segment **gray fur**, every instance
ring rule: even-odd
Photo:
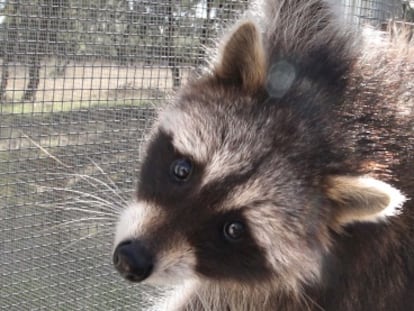
[[[134,203],[125,211],[117,228],[116,245],[126,240],[139,240],[154,256],[154,271],[145,281],[160,283],[181,283],[170,299],[155,307],[159,310],[187,311],[316,310],[354,311],[377,310],[412,310],[414,285],[414,205],[409,199],[414,195],[413,159],[414,147],[413,101],[414,57],[410,46],[402,47],[404,43],[370,39],[359,49],[360,40],[340,22],[331,2],[320,0],[267,0],[259,5],[264,12],[259,21],[242,21],[222,40],[220,56],[209,73],[183,87],[172,102],[162,112],[149,140]],[[195,167],[191,180],[184,182],[171,181],[168,176],[170,163],[178,158],[192,159]],[[229,242],[223,235],[223,223],[236,220],[246,225],[246,235],[241,242]]]

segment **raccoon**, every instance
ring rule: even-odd
[[[122,213],[115,234],[113,264],[120,274],[129,281],[174,286],[175,291],[154,310],[192,311],[307,310],[363,311],[374,310],[414,310],[414,205],[411,199],[414,195],[414,130],[413,111],[414,52],[403,41],[393,42],[373,32],[369,41],[363,41],[341,21],[332,2],[320,0],[266,0],[261,3],[261,15],[238,22],[222,41],[217,59],[206,74],[181,88],[173,101],[165,106],[159,115],[146,145],[134,200]]]

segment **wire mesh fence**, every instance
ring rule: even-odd
[[[220,1],[70,0],[5,0],[0,2],[1,77],[0,88],[0,310],[140,310],[140,289],[121,280],[112,269],[110,259],[113,226],[119,209],[125,203],[133,189],[141,142],[155,115],[157,107],[169,98],[172,92],[204,65],[205,47],[210,46],[223,27],[247,8],[249,1],[237,0]],[[412,3],[398,0],[343,0],[344,11],[353,23],[381,23],[393,16],[409,16]]]
[[[360,24],[369,24],[377,26],[387,21],[392,18],[396,18],[400,17],[404,10],[403,3],[405,1],[397,0],[342,0],[343,5],[345,14],[350,18],[353,23]]]

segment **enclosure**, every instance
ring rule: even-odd
[[[172,96],[175,90],[189,78],[197,77],[205,64],[206,51],[227,25],[248,7],[250,1],[240,0],[163,1],[145,0],[2,0],[0,4],[0,56],[2,61],[0,84],[0,310],[140,310],[140,302],[143,292],[140,286],[128,284],[118,276],[111,266],[112,232],[118,211],[128,200],[133,191],[140,146],[158,108]],[[392,18],[398,20],[414,20],[414,2],[399,0],[342,0],[342,8],[348,21],[358,26],[368,24],[382,28]]]

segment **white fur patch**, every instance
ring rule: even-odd
[[[211,159],[207,164],[203,181],[202,185],[206,185],[210,182],[223,178],[235,172],[239,171],[240,167],[240,163],[243,163],[243,153],[241,152],[234,153],[230,151],[229,152],[224,145],[221,150],[213,155]]]
[[[196,259],[193,250],[184,238],[177,234],[168,237],[169,243],[155,254],[155,260],[154,269],[149,278],[145,280],[145,283],[166,285],[183,283],[183,281],[195,278],[195,269]],[[162,209],[154,207],[145,202],[132,202],[122,213],[117,225],[114,244],[114,248],[120,243],[126,240],[135,239],[139,239],[144,235],[151,240],[151,229],[155,226],[161,226],[165,220]]]
[[[149,311],[172,311],[181,310],[192,297],[197,287],[196,281],[189,281],[179,286],[175,287],[170,291],[166,293],[161,302],[152,307]]]
[[[194,117],[176,108],[172,108],[162,112],[160,116],[159,123],[160,128],[173,137],[173,147],[179,152],[185,155],[191,156],[196,160],[200,162],[206,162],[208,154],[206,144],[201,136],[202,131],[198,129],[199,124],[198,124]]]
[[[114,248],[123,241],[139,237],[143,233],[145,229],[145,223],[149,221],[151,218],[156,217],[160,219],[162,218],[159,208],[154,216],[153,208],[144,202],[137,202],[135,201],[130,203],[128,207],[122,212],[119,220],[117,224],[114,243]]]
[[[145,281],[148,283],[158,285],[174,285],[181,284],[185,281],[191,280],[196,278],[195,272],[196,259],[195,255],[191,247],[185,241],[180,239],[178,243],[172,243],[175,244],[157,254],[157,260],[152,275]],[[176,242],[176,237],[172,239]]]
[[[400,215],[402,211],[402,207],[404,203],[407,199],[399,190],[386,183],[368,176],[364,176],[359,178],[357,182],[361,188],[374,189],[374,191],[380,192],[388,195],[389,199],[389,204],[382,210],[380,212],[369,215],[362,216],[358,221],[377,222],[383,221],[390,217],[394,217]]]

